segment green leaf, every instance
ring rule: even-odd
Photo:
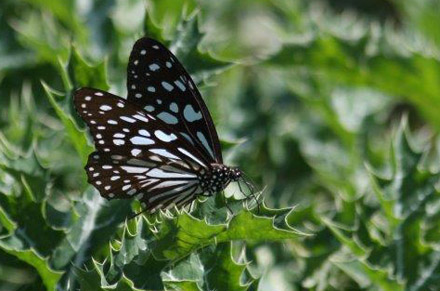
[[[105,91],[109,89],[110,87],[107,82],[107,77],[106,60],[96,65],[89,65],[81,56],[75,47],[73,47],[72,52],[68,66],[69,71],[75,88],[86,87],[98,88]]]
[[[399,42],[391,43],[384,40],[382,45],[386,47],[375,47],[374,40],[377,36],[372,33],[363,33],[354,39],[348,39],[327,33],[319,36],[314,36],[306,42],[285,43],[283,47],[267,61],[267,64],[291,68],[293,70],[297,69],[304,65],[310,73],[331,83],[336,84],[354,86],[364,86],[376,89],[394,96],[404,97],[422,111],[424,116],[436,127],[440,127],[440,120],[434,109],[438,107],[439,103],[436,97],[440,91],[440,85],[434,81],[440,77],[439,61],[431,57],[424,51],[408,48],[404,50]],[[403,42],[410,43],[411,39],[405,39],[406,35],[399,35],[399,38],[404,38]],[[385,34],[385,28],[379,28],[381,34]],[[373,50],[377,53],[369,54]]]
[[[195,291],[199,291],[203,290],[199,288],[196,282],[186,281],[178,281],[174,282],[170,281],[165,281],[165,290],[182,290]]]
[[[89,258],[83,255],[85,254],[89,255],[107,245],[108,240],[116,231],[118,227],[126,218],[131,212],[130,201],[126,200],[125,201],[115,200],[106,203],[103,198],[101,198],[97,192],[89,188],[84,194],[79,202],[75,206],[75,212],[77,212],[79,218],[73,225],[62,241],[53,252],[51,263],[58,268],[63,268],[74,260],[76,266],[79,267]]]
[[[196,84],[211,77],[212,75],[220,73],[232,66],[232,64],[216,59],[207,51],[202,51],[199,45],[202,41],[203,35],[200,31],[199,26],[199,19],[198,14],[195,13],[186,19],[183,17],[177,33],[177,36],[170,45],[170,49],[190,73]]]
[[[359,261],[340,261],[342,262],[333,261],[332,263],[345,272],[357,282],[361,288],[375,287],[379,287],[383,290],[393,291],[394,290],[404,290],[404,284],[390,278],[387,271],[371,267],[367,263]]]
[[[206,263],[207,271],[205,275],[206,277],[206,288],[210,290],[214,289],[217,290],[246,290],[247,286],[241,283],[241,278],[246,267],[246,264],[238,264],[233,260],[231,250],[231,242],[226,243],[220,243],[215,249]],[[204,253],[202,252],[201,256],[203,257]]]
[[[19,184],[23,179],[26,181],[26,185],[32,193],[32,198],[38,201],[42,201],[46,194],[45,192],[51,178],[48,170],[42,164],[34,149],[33,148],[30,152],[23,156],[18,154],[15,158],[4,157],[3,161],[0,161],[0,168],[4,171],[12,176]]]
[[[35,200],[34,195],[27,181],[22,177],[22,190],[19,194],[15,193],[7,195],[1,193],[0,198],[0,205],[7,214],[9,218],[13,220],[16,225],[15,231],[12,237],[21,244],[23,249],[31,248],[31,247],[46,257],[51,254],[52,250],[62,238],[63,232],[52,229],[45,219],[44,206],[45,201],[41,202]]]
[[[294,211],[290,209],[281,213],[274,214],[265,217],[253,214],[251,211],[244,210],[232,217],[228,223],[216,225],[211,225],[202,220],[200,220],[185,212],[178,216],[172,219],[164,217],[164,220],[156,226],[159,231],[157,235],[157,240],[152,247],[152,251],[157,259],[162,259],[175,260],[184,256],[200,248],[210,244],[238,240],[245,240],[254,242],[271,241],[286,239],[298,239],[306,234],[297,231],[288,225],[286,216],[295,215]]]
[[[62,122],[66,130],[70,142],[76,150],[83,164],[86,164],[88,156],[94,149],[88,145],[87,139],[84,133],[79,130],[74,123],[72,119],[58,104],[55,100],[54,96],[55,92],[44,83],[42,83],[43,87],[45,91],[49,101],[56,113],[58,117]]]
[[[439,252],[423,240],[424,230],[422,226],[428,221],[430,215],[428,210],[430,204],[439,202],[440,195],[435,186],[440,177],[438,173],[432,173],[420,167],[422,159],[422,154],[414,150],[411,144],[406,122],[402,122],[394,138],[391,154],[390,171],[390,177],[385,178],[372,173],[372,188],[379,201],[379,207],[366,211],[357,211],[359,222],[355,228],[343,231],[329,222],[325,222],[343,246],[347,248],[352,254],[363,261],[366,259],[365,264],[356,266],[358,272],[341,265],[342,269],[356,280],[370,283],[375,282],[385,289],[402,288],[400,282],[405,281],[405,286],[419,290],[437,283],[437,278],[433,276],[433,270],[439,267]],[[376,269],[391,270],[392,276],[384,277],[385,273],[378,277],[369,274]],[[391,281],[400,283],[390,285]],[[366,277],[361,279],[356,276]]]
[[[41,277],[44,284],[48,290],[56,290],[56,285],[61,277],[62,273],[52,270],[48,263],[47,259],[43,258],[39,255],[32,249],[26,250],[21,249],[17,244],[18,243],[15,239],[8,240],[2,239],[0,242],[0,249],[14,256],[32,266],[33,266]]]
[[[194,290],[247,290],[254,279],[246,281],[245,272],[247,268],[247,262],[238,262],[233,258],[232,251],[231,242],[226,242],[216,245],[212,245],[204,248],[194,253],[170,266],[162,275],[165,286],[171,287],[172,286],[188,286]],[[243,257],[244,250],[241,255]]]
[[[185,18],[196,10],[197,6],[197,2],[193,0],[187,0],[179,1],[178,3],[171,0],[165,0],[163,1],[148,1],[147,18],[147,25],[146,30],[147,34],[159,40],[162,40],[171,38],[175,35],[178,25],[182,18]],[[159,28],[161,31],[160,36],[158,32]],[[163,38],[159,37],[163,35]]]

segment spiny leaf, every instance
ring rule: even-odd
[[[23,249],[29,248],[33,248],[41,254],[47,256],[51,254],[52,250],[62,238],[62,232],[52,229],[48,224],[45,218],[44,211],[44,202],[35,201],[34,195],[27,181],[23,177],[21,182],[22,184],[22,191],[19,193],[13,193],[6,195],[1,192],[0,199],[0,206],[14,222],[17,226],[13,235],[16,238],[15,241],[19,242]]]
[[[25,250],[20,248],[16,240],[11,237],[11,239],[0,239],[0,248],[4,251],[12,255],[34,267],[38,273],[41,277],[44,284],[48,290],[56,290],[56,285],[61,277],[62,273],[52,270],[48,263],[47,259],[43,258],[39,255],[32,249]]]
[[[82,199],[75,206],[75,211],[78,212],[79,219],[76,221],[62,241],[53,252],[52,263],[58,268],[66,267],[70,262],[74,261],[76,266],[80,266],[87,258],[85,254],[89,255],[98,249],[107,244],[108,239],[116,230],[119,224],[124,221],[131,211],[130,206],[130,201],[116,201],[106,202],[93,190],[90,187],[84,194]]]
[[[373,40],[376,36],[372,33],[365,33],[355,39],[350,40],[328,33],[324,35],[314,36],[307,42],[285,43],[281,50],[268,60],[266,64],[292,68],[291,69],[299,68],[306,64],[307,68],[311,74],[316,74],[330,82],[352,86],[365,86],[378,89],[393,96],[402,96],[420,109],[425,117],[436,127],[440,127],[440,120],[434,108],[438,108],[439,103],[436,97],[440,91],[439,83],[432,80],[439,78],[440,72],[437,59],[431,57],[424,52],[414,49],[402,50],[401,43],[391,43],[384,41],[386,48],[380,48],[374,47]],[[373,47],[375,48],[376,54],[369,54]],[[420,96],[427,96],[421,99]],[[423,87],[420,82],[424,83]]]
[[[87,161],[87,156],[93,151],[92,147],[88,145],[87,139],[84,133],[79,130],[74,123],[72,119],[56,102],[53,94],[55,93],[50,87],[43,82],[42,84],[47,96],[49,101],[54,109],[58,117],[63,123],[69,137],[69,140],[75,148],[84,165]]]
[[[200,31],[199,26],[198,14],[194,14],[186,19],[182,19],[177,36],[171,44],[170,48],[184,65],[187,70],[191,73],[196,83],[208,78],[213,75],[221,72],[230,67],[232,64],[218,60],[211,56],[209,52],[202,52],[199,45],[202,41],[203,35]]]
[[[215,250],[205,264],[207,270],[205,287],[210,290],[214,289],[219,290],[246,290],[248,286],[242,284],[241,279],[246,266],[245,264],[238,264],[233,260],[231,252],[231,242],[221,243],[216,246]],[[204,260],[204,253],[210,249],[208,248],[203,250],[201,254],[202,260]]]
[[[49,171],[42,165],[34,149],[33,148],[30,152],[23,156],[22,155],[18,155],[12,158],[5,156],[1,162],[0,160],[0,168],[13,177],[18,183],[23,179],[27,180],[27,185],[32,192],[33,198],[38,201],[42,201],[46,195],[45,191],[49,183],[50,177]]]
[[[423,240],[424,231],[422,226],[429,216],[428,205],[432,203],[438,203],[440,199],[439,193],[435,186],[440,177],[439,173],[432,173],[420,167],[422,155],[413,150],[409,140],[410,136],[406,129],[406,123],[402,122],[395,136],[391,153],[391,177],[385,178],[372,174],[374,192],[378,198],[380,206],[370,212],[358,212],[359,223],[355,229],[343,232],[328,222],[326,223],[333,232],[338,240],[358,258],[367,259],[368,266],[364,266],[362,270],[370,272],[369,268],[389,269],[398,282],[406,280],[405,286],[412,287],[429,286],[438,282],[437,278],[432,276],[432,270],[437,269],[439,252]],[[383,282],[383,287],[391,288]]]
[[[172,0],[165,0],[160,2],[156,1],[148,1],[147,19],[147,23],[146,32],[149,33],[155,32],[151,35],[155,37],[159,40],[163,40],[171,38],[175,35],[178,24],[182,18],[186,18],[196,10],[197,6],[197,2],[193,0],[187,0],[176,2]],[[160,29],[160,34],[158,33],[158,29]]]
[[[110,86],[108,85],[106,76],[107,72],[106,67],[106,63],[105,61],[101,63],[94,66],[89,64],[84,60],[75,47],[73,47],[72,52],[68,66],[68,69],[70,72],[71,77],[76,88],[85,87],[89,87],[98,88],[102,90],[108,90]]]
[[[376,286],[381,288],[381,290],[391,291],[398,290],[404,290],[404,284],[394,279],[390,278],[387,271],[385,270],[374,268],[370,266],[366,263],[361,261],[355,260],[357,261],[333,261],[332,263],[345,272],[351,277],[359,284],[361,288],[366,288]]]
[[[162,274],[165,285],[169,288],[172,286],[187,285],[194,290],[247,290],[249,286],[250,282],[241,282],[246,268],[246,264],[236,262],[232,257],[231,241],[207,247],[200,250],[171,266]]]
[[[202,220],[200,220],[185,212],[175,218],[171,219],[164,218],[162,222],[157,225],[158,230],[157,239],[152,249],[156,258],[174,260],[184,256],[189,253],[202,247],[210,244],[229,241],[246,239],[248,241],[258,242],[285,239],[296,239],[302,237],[304,234],[293,229],[288,225],[284,216],[285,212],[281,215],[274,215],[271,217],[265,217],[256,215],[249,211],[244,210],[234,216],[227,224],[211,225]],[[294,211],[289,210],[289,215],[295,215]],[[280,226],[275,226],[279,220]]]
[[[16,228],[16,223],[12,220],[10,219],[6,213],[2,208],[0,204],[0,236],[2,237],[6,235],[10,235]]]

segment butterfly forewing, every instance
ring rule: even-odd
[[[87,124],[94,139],[97,151],[90,155],[86,168],[90,183],[98,189],[102,196],[109,199],[116,198],[130,198],[135,197],[144,202],[147,210],[153,210],[173,205],[181,206],[191,201],[202,192],[197,179],[197,174],[202,168],[206,168],[210,162],[208,158],[196,150],[194,145],[189,142],[185,137],[171,128],[161,120],[154,117],[130,102],[119,97],[106,92],[89,88],[84,88],[75,92],[74,104],[79,114]]]
[[[197,148],[213,163],[222,163],[222,156],[218,137],[210,114],[200,94],[190,76],[172,53],[157,41],[147,38],[141,38],[135,44],[130,56],[127,75],[128,100],[142,108],[149,113],[167,124],[193,144]]]

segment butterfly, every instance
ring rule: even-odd
[[[135,198],[139,200],[144,210],[153,213],[160,209],[180,208],[190,204],[199,196],[211,196],[225,189],[231,181],[240,181],[244,176],[239,168],[224,165],[218,136],[210,114],[194,82],[175,56],[161,43],[150,38],[145,37],[136,41],[132,49],[127,70],[127,83],[128,95],[126,99],[101,90],[90,88],[82,88],[75,91],[73,99],[76,111],[88,126],[97,150],[90,155],[85,169],[88,176],[88,182],[96,188],[102,197],[109,199],[124,199]]]

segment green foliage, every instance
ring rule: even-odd
[[[356,2],[348,1],[256,1],[65,1],[3,1],[0,5],[0,150],[0,290],[381,290],[438,290],[440,265],[439,119],[440,33],[437,0]],[[252,198],[243,201],[232,184],[225,193],[199,200],[191,211],[178,210],[129,217],[140,210],[138,201],[104,199],[87,182],[83,167],[93,149],[88,133],[72,107],[72,93],[81,86],[94,87],[124,96],[128,54],[135,40],[145,34],[164,42],[176,54],[197,82],[216,123],[227,164],[237,165],[263,189],[263,204],[257,209]]]

